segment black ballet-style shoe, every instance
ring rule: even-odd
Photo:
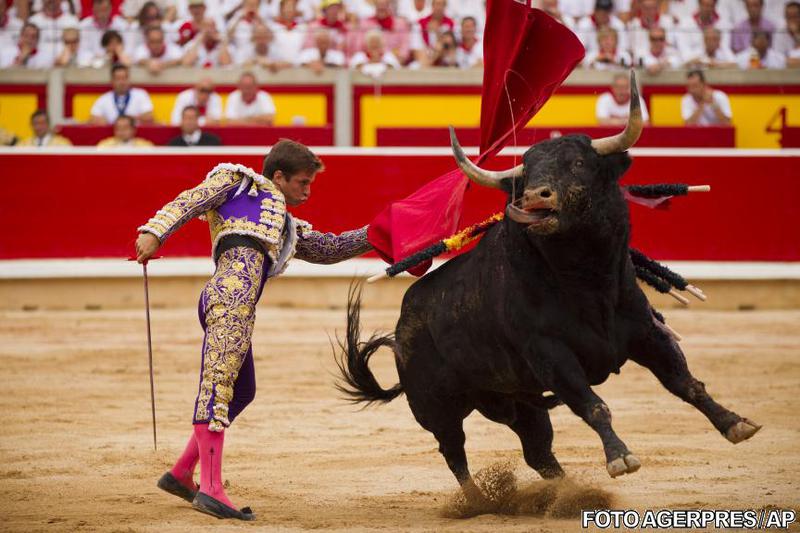
[[[192,502],[192,507],[199,511],[216,517],[222,519],[234,518],[246,521],[252,521],[256,518],[252,511],[249,507],[244,507],[239,510],[233,508],[208,495],[198,491],[195,496]]]
[[[191,503],[192,503],[198,491],[192,491],[179,482],[168,470],[159,480],[157,484],[157,487],[171,494],[179,497]]]

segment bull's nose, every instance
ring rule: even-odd
[[[542,201],[555,202],[557,197],[557,192],[548,186],[541,186],[534,189],[526,190],[524,194],[526,201],[531,202]]]

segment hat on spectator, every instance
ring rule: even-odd
[[[322,0],[320,6],[323,10],[333,5],[340,5],[342,4],[342,0]]]
[[[596,0],[595,6],[595,10],[599,10],[612,11],[614,7],[613,0]]]

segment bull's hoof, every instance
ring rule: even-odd
[[[748,419],[744,418],[733,425],[725,432],[725,436],[730,442],[735,444],[748,439],[760,430],[762,426]]]
[[[628,454],[623,457],[619,457],[611,462],[607,463],[607,471],[612,478],[615,478],[624,474],[636,472],[641,466],[640,461],[632,454]]]

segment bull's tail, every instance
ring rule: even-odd
[[[398,383],[387,390],[383,389],[376,380],[368,365],[371,356],[381,347],[395,348],[395,341],[392,334],[382,336],[374,334],[366,341],[360,341],[360,325],[361,291],[360,284],[351,285],[348,297],[346,335],[344,341],[337,338],[337,342],[340,349],[335,355],[336,363],[341,373],[341,380],[335,384],[336,388],[345,395],[348,400],[354,403],[364,402],[368,405],[374,402],[388,403],[400,395],[403,391],[402,385]]]

